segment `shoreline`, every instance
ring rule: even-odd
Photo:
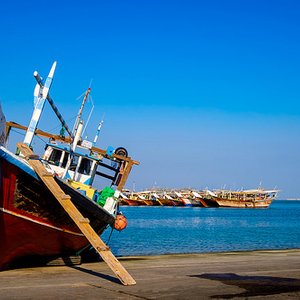
[[[264,250],[185,254],[168,254],[153,256],[126,256],[118,258],[122,264],[135,279],[137,284],[133,286],[122,286],[104,262],[83,263],[77,266],[52,266],[9,270],[0,272],[0,283],[1,299],[52,299],[56,297],[71,299],[196,299],[209,299],[213,298],[224,299],[243,299],[247,297],[264,297],[264,299],[300,299],[300,249],[286,249],[284,250]]]
[[[120,256],[116,256],[118,260],[123,260],[121,259],[130,260],[130,258],[134,258],[133,259],[141,257],[141,258],[145,258],[158,257],[156,258],[167,256],[191,256],[196,255],[194,256],[201,255],[205,255],[230,254],[257,253],[261,252],[264,253],[268,252],[272,253],[281,252],[288,252],[299,251],[300,253],[300,248],[286,248],[282,249],[265,249],[245,250],[236,250],[228,251],[210,252],[206,252],[176,253],[155,254],[143,255],[136,255]]]

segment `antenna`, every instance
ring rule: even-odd
[[[93,143],[93,146],[95,146],[97,141],[99,137],[99,134],[104,122],[104,114],[102,118],[102,119],[99,124],[97,130]]]

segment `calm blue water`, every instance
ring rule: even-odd
[[[127,228],[121,232],[114,231],[109,242],[113,252],[116,256],[141,255],[152,255],[172,253],[193,253],[214,252],[248,250],[300,248],[300,201],[285,201],[275,200],[268,209],[246,209],[212,208],[166,207],[121,207],[121,211],[127,218],[129,223]],[[108,240],[110,229],[102,236],[104,241]]]

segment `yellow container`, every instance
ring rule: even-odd
[[[82,191],[85,191],[87,197],[91,199],[92,200],[94,196],[95,190],[95,189],[88,185],[78,182],[74,181],[70,181],[71,186],[72,186],[76,189],[78,189]]]

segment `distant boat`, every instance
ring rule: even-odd
[[[122,195],[120,204],[122,205],[135,206],[142,206],[146,205],[146,204],[142,196],[138,195],[134,193],[123,193]]]
[[[279,191],[277,190],[252,189],[250,190],[235,191],[229,190],[218,190],[212,191],[206,190],[206,194],[203,199],[208,206],[217,207],[222,207],[245,208],[268,208],[272,202],[276,197]]]
[[[151,191],[143,191],[139,192],[127,191],[122,194],[124,195],[122,198],[121,205],[138,206],[159,206],[163,204],[158,200],[159,196],[154,193]]]
[[[182,190],[178,191],[174,191],[177,196],[182,202],[184,206],[197,207],[206,207],[206,204],[204,203],[202,198],[199,193],[200,193],[200,191],[198,192],[191,190]]]
[[[65,201],[75,206],[83,218],[77,221],[81,224],[88,223],[99,236],[109,225],[114,228],[118,211],[119,196],[133,165],[138,163],[127,156],[122,147],[120,152],[111,148],[105,150],[97,148],[91,142],[83,141],[81,136],[83,124],[81,113],[90,90],[87,91],[73,132],[71,132],[62,118],[49,95],[49,91],[55,68],[54,63],[47,79],[43,82],[35,71],[37,83],[34,93],[34,111],[28,128],[13,122],[6,122],[6,133],[3,129],[5,122],[3,114],[1,112],[0,154],[0,270],[6,269],[28,260],[45,262],[56,257],[64,257],[74,255],[90,244],[87,238],[74,222],[73,218],[65,210],[55,196],[55,192],[59,193],[60,201]],[[62,124],[64,130],[68,132],[70,137],[48,133],[37,129],[37,125],[46,99],[50,103]],[[18,144],[17,155],[6,149],[3,134],[7,141],[11,128],[25,129],[26,133],[23,143]],[[27,154],[33,138],[36,134],[50,139],[46,145],[43,159]],[[94,187],[95,177],[106,180],[108,187],[105,194]],[[33,165],[34,160],[38,163],[41,173],[37,172]],[[46,180],[49,175],[51,180]]]
[[[136,193],[136,196],[140,199],[148,206],[160,206],[163,204],[158,200],[159,196],[158,195],[154,195],[156,194],[152,192],[154,191],[144,191]]]
[[[277,196],[278,190],[271,190],[257,189],[237,191],[229,190],[216,190],[212,191],[208,190],[187,190],[189,189],[173,190],[164,189],[160,190],[150,190],[138,192],[133,192],[127,191],[122,197],[121,204],[133,206],[155,206],[159,205],[164,206],[176,206],[199,207],[226,207],[249,208],[267,208]]]
[[[168,195],[165,193],[160,193],[157,191],[152,191],[152,198],[155,198],[157,202],[158,202],[163,206],[175,206],[175,204],[172,197]]]

